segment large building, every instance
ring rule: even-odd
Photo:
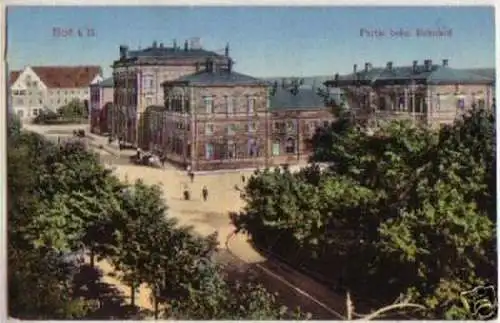
[[[75,99],[88,103],[89,97],[89,85],[93,80],[101,75],[101,68],[97,66],[28,66],[20,71],[11,71],[9,77],[12,100],[12,110],[23,120],[29,120],[35,117],[43,110],[50,110],[56,112],[57,109]]]
[[[90,84],[90,131],[97,134],[110,134],[112,125],[111,122],[111,116],[114,97],[114,83],[112,77],[104,79],[100,76]]]
[[[229,46],[225,47],[225,52],[221,54],[201,48],[199,41],[185,41],[182,47],[177,45],[176,41],[169,47],[155,41],[151,47],[139,50],[131,50],[126,46],[120,46],[120,58],[113,63],[114,95],[112,130],[114,136],[134,145],[144,145],[143,141],[137,130],[140,115],[147,106],[163,104],[163,91],[160,83],[194,73],[199,70],[207,58],[211,58],[218,64],[226,64],[231,60],[229,56]]]
[[[296,164],[308,161],[310,150],[308,142],[319,125],[332,120],[333,116],[315,89],[273,85],[259,79],[233,71],[232,60],[225,64],[217,64],[214,60],[208,59],[198,72],[169,81],[163,82],[164,94],[164,104],[149,106],[141,117],[141,136],[144,140],[143,149],[164,153],[169,160],[183,166],[189,165],[194,170],[233,169],[251,167],[263,167],[284,164]]]
[[[481,75],[470,70],[453,69],[449,66],[449,62],[445,59],[441,64],[433,64],[432,60],[425,60],[422,65],[415,61],[409,66],[394,67],[392,62],[388,62],[385,67],[373,68],[370,63],[366,63],[363,69],[358,70],[355,64],[351,74],[341,76],[337,74],[333,80],[325,82],[327,86],[342,89],[344,102],[359,119],[369,121],[369,124],[376,125],[380,120],[408,119],[431,126],[436,126],[453,122],[459,116],[472,107],[492,107],[494,100],[494,77]]]

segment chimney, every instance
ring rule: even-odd
[[[186,53],[189,49],[188,41],[186,40],[185,39],[184,47],[184,51],[186,51]]]
[[[442,66],[447,67],[448,67],[448,64],[449,60],[447,59],[443,59],[442,62]]]
[[[353,74],[356,74],[357,72],[357,64],[354,64],[353,67]]]
[[[175,38],[173,41],[173,47],[175,51],[177,48],[177,42]]]
[[[229,59],[228,64],[228,70],[230,74],[232,72],[232,68],[233,62],[231,59]]]
[[[164,48],[164,44],[162,43],[160,43],[159,46],[159,48],[163,49]]]
[[[225,49],[225,56],[228,57],[229,57],[229,43],[227,43]]]
[[[430,71],[432,67],[432,60],[428,59],[424,61],[425,70],[428,71]]]
[[[337,72],[334,76],[335,83],[336,82],[339,80],[339,75]]]
[[[388,70],[392,70],[393,64],[393,63],[394,62],[391,61],[387,62],[387,68]]]
[[[120,59],[126,59],[128,55],[128,46],[122,45],[120,47],[119,45]]]
[[[418,62],[419,61],[415,60],[414,59],[412,69],[413,73],[416,73],[417,71]]]
[[[367,63],[369,62],[365,63],[365,72],[368,72],[371,68],[371,63]]]
[[[157,42],[155,41],[153,41],[153,45],[152,46],[153,48],[157,48]]]

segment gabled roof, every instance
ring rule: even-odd
[[[101,68],[98,66],[34,66],[30,67],[33,71],[48,88],[81,88],[88,87],[96,75],[102,74]],[[22,71],[11,71],[10,77],[11,85],[16,81]]]
[[[225,86],[248,85],[268,85],[265,81],[250,76],[225,69],[218,69],[212,72],[205,70],[192,74],[181,77],[172,81],[167,81],[162,84],[175,83],[188,83],[189,85],[204,86]]]
[[[22,71],[11,71],[9,75],[9,85],[12,86],[18,78]]]
[[[270,111],[287,110],[297,110],[316,109],[325,108],[325,103],[323,98],[317,94],[316,88],[305,87],[299,88],[296,94],[292,93],[291,89],[278,86],[274,95],[270,96]]]

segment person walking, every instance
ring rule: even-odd
[[[208,197],[208,190],[206,186],[203,186],[202,192],[202,196],[204,201],[207,201]]]

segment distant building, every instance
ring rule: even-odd
[[[491,108],[494,101],[494,78],[483,72],[483,76],[470,70],[455,69],[448,66],[448,60],[444,59],[440,65],[433,64],[431,60],[425,60],[422,65],[415,61],[409,66],[395,67],[391,61],[383,68],[373,68],[369,62],[365,64],[364,69],[358,70],[355,64],[353,68],[353,73],[341,76],[337,74],[333,80],[324,83],[329,87],[342,89],[344,102],[354,113],[358,119],[375,122],[385,120],[402,119],[408,119],[431,126],[436,126],[453,122],[455,118],[474,106]]]
[[[329,109],[325,107],[324,102],[312,88],[303,89],[277,85],[271,86],[268,82],[233,71],[233,64],[217,64],[209,58],[198,72],[162,83],[164,90],[164,104],[149,106],[141,116],[140,129],[144,149],[164,154],[172,162],[185,166],[189,165],[194,170],[234,169],[252,167],[263,167],[284,164],[295,164],[307,162],[310,152],[309,141],[318,126],[333,119]]]
[[[98,76],[102,73],[100,67],[96,66],[28,66],[20,71],[11,71],[9,77],[12,100],[12,110],[23,120],[29,120],[37,116],[42,110],[50,110],[56,112],[58,108],[68,103],[74,99],[77,99],[87,104],[89,99],[89,84]]]
[[[114,83],[112,77],[104,79],[100,77],[94,80],[90,85],[90,131],[97,134],[109,134],[112,128],[111,119],[112,108],[114,96]]]
[[[225,53],[219,54],[213,51],[202,49],[198,41],[191,42],[185,41],[182,47],[177,45],[176,41],[169,47],[155,41],[152,46],[141,50],[129,50],[127,46],[120,46],[120,58],[113,63],[113,77],[115,86],[113,112],[113,126],[112,133],[126,142],[136,145],[143,145],[142,141],[137,130],[139,120],[138,115],[143,112],[147,106],[156,105],[163,105],[163,92],[161,88],[161,83],[179,78],[179,77],[197,72],[209,57],[219,64],[227,64],[231,60],[229,56],[229,46],[225,47]]]

